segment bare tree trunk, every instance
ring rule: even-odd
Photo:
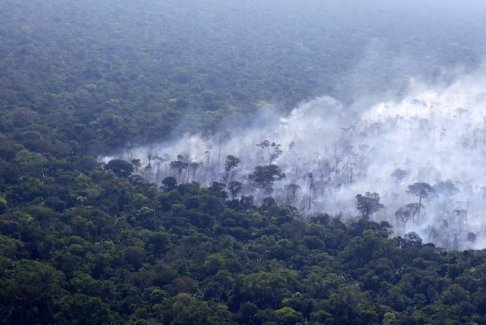
[[[419,196],[419,203],[417,215],[417,221],[420,217],[421,207],[422,196]]]
[[[221,147],[222,141],[220,138],[219,143],[218,150],[218,154],[217,171],[216,170],[217,174],[217,176],[219,180],[220,169],[220,165],[221,151]]]

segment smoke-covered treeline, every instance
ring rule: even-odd
[[[322,97],[298,106],[289,115],[282,117],[271,108],[262,108],[262,112],[250,126],[240,127],[229,122],[213,136],[207,137],[189,134],[179,139],[156,145],[136,148],[123,154],[124,158],[134,160],[140,174],[150,181],[160,183],[165,177],[172,176],[180,183],[196,181],[210,186],[214,181],[225,187],[229,196],[253,195],[260,199],[272,195],[278,202],[295,206],[303,213],[324,211],[349,217],[357,215],[355,200],[360,193],[368,205],[383,204],[384,209],[360,210],[363,216],[391,222],[397,234],[416,231],[426,240],[447,248],[462,249],[473,247],[484,247],[483,237],[486,225],[484,210],[486,167],[484,162],[486,139],[486,96],[484,71],[462,76],[450,84],[428,85],[412,80],[407,96],[387,102],[346,106],[332,98]],[[373,198],[373,193],[378,193],[379,198]]]
[[[486,48],[484,0],[73,0],[0,0],[0,324],[241,324],[268,325],[311,324],[486,324],[486,250],[467,250],[485,247],[483,225],[484,72],[478,69]]]

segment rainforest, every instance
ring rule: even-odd
[[[333,324],[486,324],[486,29],[486,5],[482,1],[396,0],[102,0],[0,0],[0,324],[132,324],[136,325],[245,324],[258,325]]]

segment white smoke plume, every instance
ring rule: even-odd
[[[371,215],[373,220],[391,222],[397,235],[415,231],[426,241],[451,249],[486,248],[486,72],[482,69],[478,72],[459,77],[448,85],[433,86],[411,81],[409,94],[395,101],[348,107],[331,97],[321,97],[301,105],[283,118],[271,108],[262,108],[262,112],[250,127],[232,126],[212,137],[205,137],[195,134],[187,134],[174,141],[132,149],[118,156],[129,160],[140,159],[139,173],[149,180],[158,183],[167,176],[174,176],[181,182],[197,181],[209,185],[213,181],[226,183],[236,179],[245,185],[240,195],[252,195],[260,199],[268,194],[254,185],[248,176],[259,165],[277,164],[286,175],[284,179],[274,182],[272,196],[280,202],[294,205],[306,215],[313,212],[324,212],[356,218],[359,214],[355,207],[355,195],[368,193],[379,193],[384,208]],[[396,217],[396,211],[407,204],[419,202],[419,197],[408,192],[408,186],[417,182],[428,183],[435,191],[421,201],[422,206],[407,223]],[[264,140],[280,145],[281,153],[271,157],[264,148],[256,146]],[[224,169],[226,155],[238,157],[242,162],[228,173]],[[187,162],[187,167],[178,170],[169,163],[178,159]]]

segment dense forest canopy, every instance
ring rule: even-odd
[[[486,251],[464,249],[475,245],[459,245],[459,239],[467,243],[479,243],[478,232],[469,228],[460,235],[438,229],[441,247],[425,243],[416,232],[398,232],[389,223],[371,217],[389,214],[406,226],[430,210],[439,192],[448,197],[473,193],[482,183],[483,129],[476,123],[482,112],[484,76],[480,67],[486,43],[486,7],[480,0],[457,1],[273,0],[78,0],[0,0],[0,324],[462,324],[486,324]],[[346,109],[373,108],[362,112],[365,118],[387,107],[367,104],[392,100],[398,109],[415,109],[433,115],[435,106],[410,96],[410,77],[439,87],[439,99],[450,104],[451,114],[432,127],[460,121],[445,154],[458,164],[442,167],[450,171],[459,166],[458,153],[467,158],[461,169],[473,183],[411,181],[409,169],[396,169],[392,175],[411,201],[389,213],[385,200],[394,195],[389,187],[369,192],[365,188],[345,206],[355,217],[347,220],[328,204],[341,203],[336,196],[318,208],[303,210],[297,201],[299,188],[318,191],[310,174],[303,184],[288,182],[295,176],[283,162],[289,155],[290,143],[266,135],[300,124],[304,141],[336,141],[343,153],[364,131],[341,137],[342,125],[331,123],[339,117],[353,115]],[[227,139],[245,139],[258,155],[250,158],[220,148]],[[202,154],[211,143],[213,165],[200,165],[178,149],[195,144]],[[414,118],[425,142],[414,158],[425,156],[433,138],[426,123]],[[152,155],[153,146],[168,148],[167,142],[175,148],[159,175],[153,167],[165,157]],[[221,131],[237,128],[255,131],[253,136],[231,137]],[[297,154],[288,160],[296,168],[309,162]],[[466,217],[464,209],[455,209],[450,214],[456,221]],[[329,168],[350,180],[349,169]],[[143,153],[143,157],[127,157],[130,150]],[[476,108],[470,125],[467,109]],[[281,185],[285,198],[274,195]],[[472,107],[451,107],[460,102]],[[387,140],[389,133],[373,139]],[[258,192],[247,190],[251,182]],[[312,115],[314,105],[320,113]]]
[[[82,136],[82,145],[90,148],[118,146],[137,140],[144,141],[163,138],[171,128],[213,127],[231,109],[246,115],[251,113],[260,101],[271,101],[289,109],[301,101],[323,93],[348,101],[354,96],[390,90],[390,85],[402,86],[404,75],[423,75],[432,77],[444,68],[458,65],[468,67],[478,64],[486,41],[482,31],[483,3],[469,1],[459,6],[452,1],[413,1],[403,4],[397,1],[374,1],[372,5],[364,1],[209,1],[147,1],[20,1],[5,0],[0,3],[1,21],[1,101],[6,107],[24,106],[42,114],[55,127],[59,137],[65,139]],[[66,124],[78,126],[75,135]]]

